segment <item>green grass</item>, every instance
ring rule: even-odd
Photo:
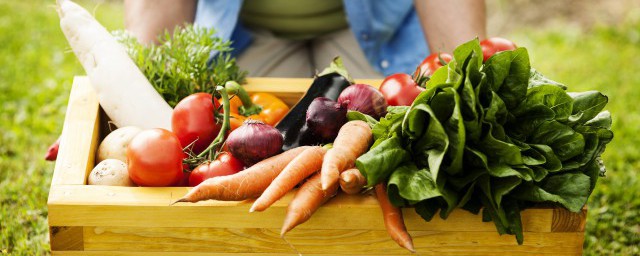
[[[46,148],[60,133],[72,77],[84,73],[59,29],[57,16],[51,1],[0,1],[0,215],[0,254],[31,255],[45,254],[49,252],[46,203],[52,173],[53,165],[42,160]],[[608,168],[607,177],[600,180],[588,204],[589,211],[585,241],[585,255],[640,255],[640,183],[637,178],[640,164],[640,110],[640,91],[635,87],[640,85],[640,20],[630,20],[623,25],[612,27],[600,27],[584,32],[565,27],[537,30],[533,28],[519,31],[508,36],[529,49],[534,67],[549,77],[567,84],[571,90],[600,90],[611,98],[608,107],[614,119],[613,129],[616,136],[603,157]],[[99,19],[111,29],[122,27],[122,11],[119,3],[107,2],[96,7],[95,2],[85,1],[83,5],[96,13]]]
[[[61,130],[73,76],[84,73],[68,45],[59,27],[59,21],[52,1],[0,1],[0,173],[0,254],[8,253],[19,255],[40,255],[49,252],[46,203],[54,164],[43,160],[43,155],[47,148],[57,137]],[[112,4],[101,4],[96,11],[109,27],[122,27],[121,6]],[[93,9],[96,4],[87,2],[84,6]]]
[[[640,57],[640,21],[630,21],[623,25],[616,27],[598,27],[583,33],[566,29],[539,31],[531,30],[519,32],[511,37],[529,49],[533,66],[549,77],[568,85],[570,91],[599,90],[609,97],[607,108],[612,113],[615,138],[608,147],[603,157],[608,170],[606,178],[599,179],[597,186],[588,203],[588,216],[585,240],[585,254],[594,255],[640,255],[640,184],[639,180],[640,160],[640,108]]]

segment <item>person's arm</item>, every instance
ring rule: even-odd
[[[415,0],[415,7],[418,15],[431,52],[452,52],[454,48],[460,44],[477,37],[481,40],[486,37],[486,33],[485,0],[449,0],[445,1],[437,0]]]
[[[187,23],[192,23],[194,19],[197,1],[195,0],[124,0],[125,14],[125,26],[127,30],[141,42],[146,44],[156,42],[158,36],[166,30],[173,31],[175,27]]]

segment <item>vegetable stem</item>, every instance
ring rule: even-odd
[[[250,98],[248,93],[237,82],[233,81],[229,81],[225,84],[226,92],[229,94],[237,96],[241,101],[243,105],[239,110],[240,114],[244,116],[248,116],[258,114],[262,111],[262,107],[258,105],[253,103]]]
[[[224,114],[223,117],[223,121],[221,129],[217,136],[207,148],[196,157],[201,158],[208,154],[209,160],[213,160],[217,154],[213,154],[217,151],[211,151],[224,142],[226,132],[229,128],[230,118],[230,108],[229,97],[227,91],[224,87],[219,87],[218,92],[220,93],[223,104],[223,110]]]

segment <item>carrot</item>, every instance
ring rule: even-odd
[[[386,184],[382,183],[375,186],[375,192],[381,208],[386,229],[391,238],[402,247],[407,249],[412,252],[415,252],[413,245],[412,239],[409,233],[408,233],[404,224],[402,213],[400,208],[393,206],[389,200],[386,190]]]
[[[289,204],[283,226],[281,230],[281,237],[296,226],[305,222],[306,222],[319,207],[326,202],[337,193],[338,185],[336,182],[328,190],[322,190],[320,180],[321,178],[320,173],[314,175],[301,186],[292,200]]]
[[[353,166],[357,158],[368,150],[373,140],[371,129],[368,124],[362,121],[350,121],[341,127],[331,149],[325,154],[321,172],[322,177],[321,180],[323,191],[333,186],[333,184],[338,182],[340,173],[348,168]]]
[[[250,209],[250,212],[257,211],[263,211],[283,196],[292,189],[299,183],[312,174],[320,170],[326,149],[319,146],[314,146],[305,150],[293,159],[275,179],[255,202]]]
[[[359,170],[355,168],[350,169],[346,170],[340,174],[340,188],[347,194],[355,194],[359,193],[366,184],[366,178],[361,174]]]
[[[228,201],[238,201],[256,197],[260,195],[278,175],[292,159],[309,147],[304,146],[292,149],[266,159],[259,162],[247,169],[232,175],[215,177],[206,180],[190,190],[185,196],[175,202],[196,202],[210,199]]]

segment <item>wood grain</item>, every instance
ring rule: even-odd
[[[580,212],[574,213],[566,209],[562,208],[553,208],[553,215],[551,231],[554,232],[584,232],[586,223],[586,219],[587,209],[583,208]]]
[[[252,229],[188,228],[102,227],[87,227],[84,232],[85,240],[85,251],[108,251],[112,250],[131,251],[159,251],[198,252],[251,253],[295,253],[294,249],[279,236],[279,229],[250,228]],[[581,245],[582,233],[525,233],[525,244],[518,246],[513,236],[500,236],[495,231],[475,232],[431,231],[412,231],[411,233],[418,253],[435,254],[488,254],[495,252],[523,255],[542,254],[577,254]],[[395,244],[384,230],[335,230],[331,229],[301,230],[294,229],[285,239],[301,254],[328,254],[355,253],[367,255],[408,255],[407,251]]]
[[[279,228],[282,223],[286,208],[294,192],[290,193],[264,212],[248,213],[252,201],[230,202],[209,200],[197,203],[180,203],[172,206],[168,205],[187,192],[189,188],[178,187],[162,188],[91,186],[55,186],[51,188],[49,202],[49,221],[52,226],[70,225],[75,226],[105,226],[112,225],[138,227],[211,227],[234,228]],[[300,225],[297,229],[361,229],[384,230],[379,208],[374,197],[370,195],[352,195],[340,194],[323,206],[307,223]],[[459,209],[454,211],[446,221],[435,217],[431,222],[426,222],[411,209],[404,210],[406,226],[411,230],[432,231],[489,231],[496,232],[493,223],[481,221],[481,217]],[[553,209],[529,209],[522,212],[523,229],[528,232],[551,232]],[[214,216],[216,217],[180,218],[173,218],[173,216]]]
[[[51,249],[52,251],[63,250],[84,250],[83,227],[74,227],[54,226],[50,226],[49,230]]]
[[[287,105],[292,106],[300,99],[313,82],[313,79],[309,78],[253,78],[247,78],[247,83],[243,86],[249,93],[260,92],[268,92],[275,95],[284,101]],[[377,79],[360,79],[355,81],[357,83],[362,83],[371,85],[378,88],[383,80]]]
[[[98,113],[99,105],[97,97],[87,77],[76,77],[74,80],[63,126],[62,136],[57,159],[52,180],[52,186],[59,185],[80,185],[85,184],[87,175],[93,167],[96,148],[98,143],[99,132],[99,117]]]

